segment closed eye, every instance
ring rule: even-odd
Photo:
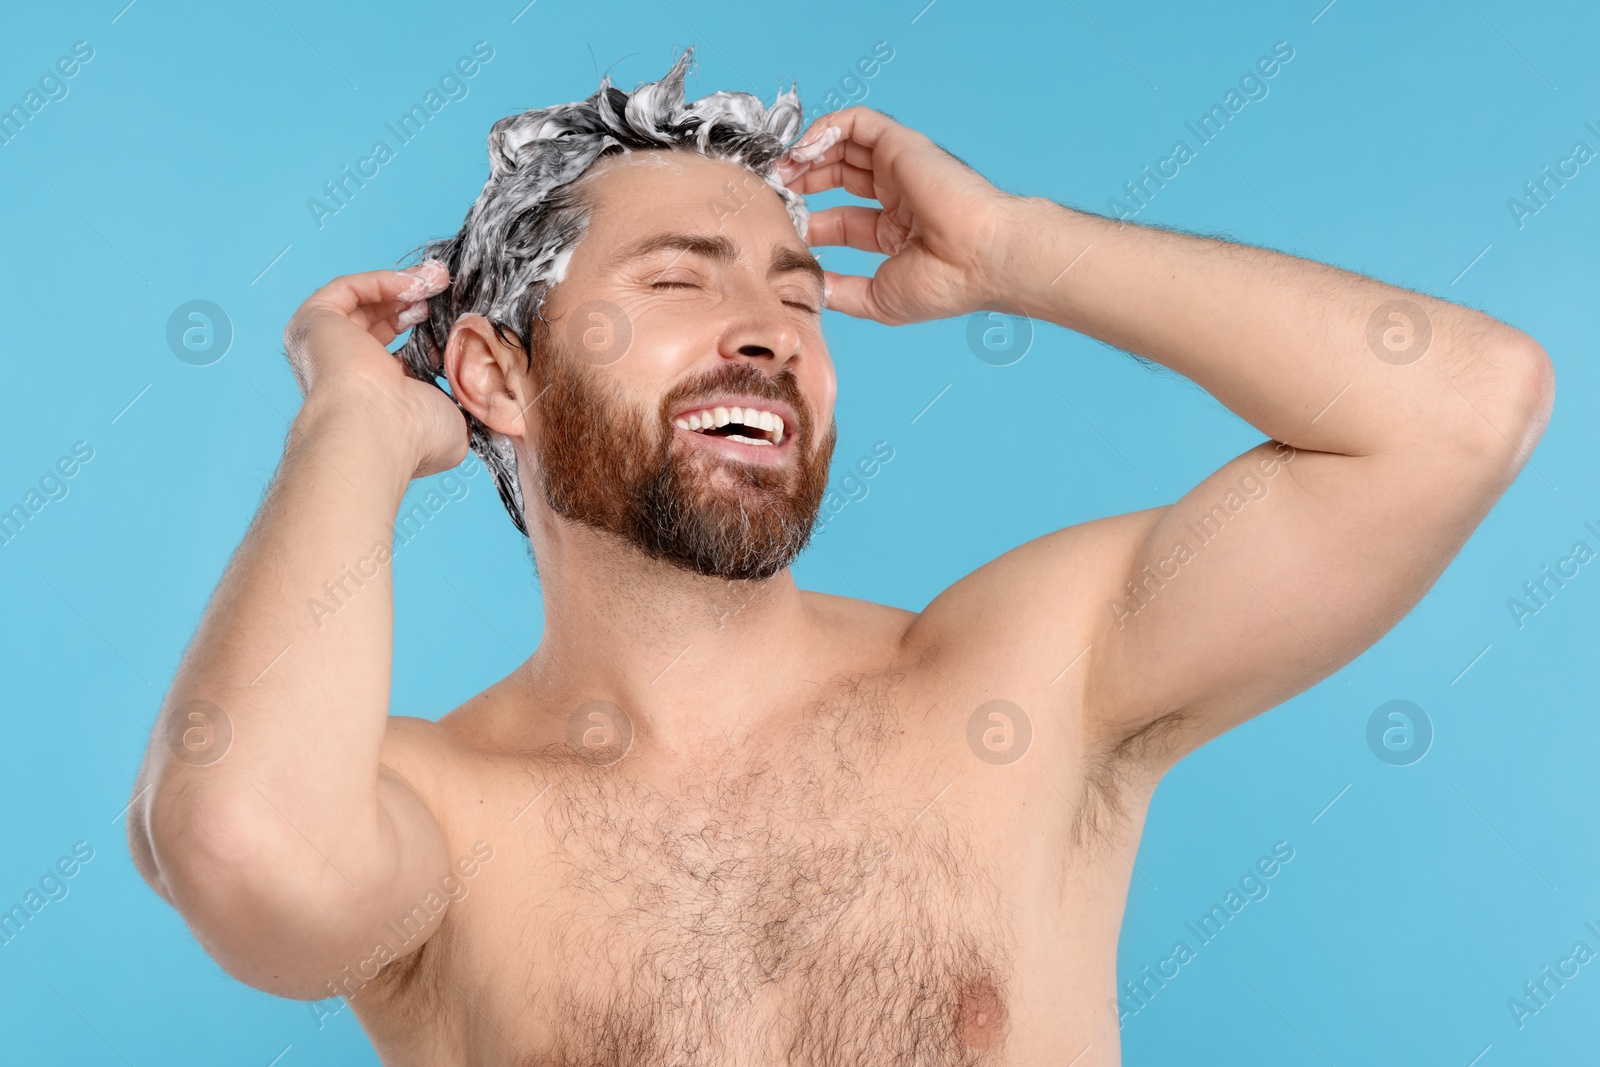
[[[652,288],[670,287],[679,288],[699,288],[698,283],[679,281],[658,281],[651,284]],[[794,307],[812,314],[820,314],[820,309],[812,307],[808,303],[797,301],[784,301],[789,306]]]
[[[820,314],[820,309],[803,300],[785,300],[784,303],[789,306],[798,308],[811,314]]]

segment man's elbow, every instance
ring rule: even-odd
[[[1527,440],[1527,450],[1531,451],[1545,430],[1553,408],[1556,384],[1553,362],[1540,344],[1530,336],[1520,331],[1513,331],[1510,347],[1510,359],[1518,369],[1521,387],[1519,411],[1521,415],[1519,424]]]
[[[1478,378],[1483,383],[1471,400],[1473,410],[1467,419],[1473,459],[1489,470],[1492,477],[1514,478],[1530,458],[1549,422],[1555,398],[1555,377],[1553,363],[1542,346],[1530,335],[1501,323],[1485,351],[1486,372]]]
[[[136,805],[139,826],[130,826],[129,841],[144,850],[144,858],[135,862],[151,887],[178,911],[206,952],[228,975],[259,990],[287,998],[311,1000],[329,996],[329,983],[340,971],[339,961],[353,954],[351,925],[345,917],[360,913],[363,901],[351,885],[326,878],[318,865],[287,847],[276,827],[266,827],[247,803],[223,804],[213,793],[204,804],[154,788],[145,803]]]

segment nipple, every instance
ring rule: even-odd
[[[964,984],[957,1003],[957,1032],[964,1044],[975,1049],[987,1049],[998,1043],[1005,1034],[1006,1008],[997,990],[989,980],[981,979]]]

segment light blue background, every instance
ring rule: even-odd
[[[487,173],[484,135],[502,114],[588,96],[606,66],[623,89],[660,76],[685,44],[699,44],[690,96],[731,88],[770,98],[795,79],[809,115],[878,40],[895,49],[863,101],[930,135],[1004,188],[1098,210],[1280,40],[1295,56],[1139,217],[1306,255],[1481,308],[1541,340],[1558,368],[1556,413],[1534,459],[1417,610],[1342,673],[1185,759],[1156,794],[1132,887],[1119,962],[1124,979],[1155,961],[1278,840],[1294,846],[1294,860],[1123,1029],[1127,1063],[1548,1065],[1593,1056],[1600,1010],[1600,963],[1591,964],[1520,1030],[1505,1003],[1600,921],[1595,641],[1600,568],[1589,566],[1519,631],[1505,603],[1600,520],[1594,404],[1600,166],[1591,164],[1520,230],[1505,203],[1600,121],[1595,8],[1473,0],[1397,5],[1355,0],[1217,5],[832,1],[774,8],[693,0],[642,3],[334,4],[273,0],[230,4],[111,2],[8,6],[0,39],[0,105],[10,106],[78,39],[95,47],[92,59],[0,154],[0,308],[5,326],[0,506],[10,507],[80,439],[95,456],[0,554],[2,906],[10,906],[77,840],[96,855],[0,955],[0,1059],[8,1063],[309,1065],[377,1062],[355,1020],[256,992],[225,976],[131,868],[120,818],[160,698],[226,561],[246,529],[301,397],[279,351],[282,327],[302,298],[333,275],[392,265],[421,240],[454,232]],[[893,330],[828,314],[840,382],[838,472],[885,439],[896,455],[795,566],[802,586],[919,609],[958,577],[1024,540],[1085,519],[1167,503],[1262,436],[1192,386],[1049,324],[1022,361],[1000,369],[973,358],[960,319]],[[395,711],[435,718],[520,662],[538,643],[542,620],[525,550],[482,473],[398,557]],[[305,204],[480,39],[496,51],[470,85],[320,230]],[[1364,740],[1372,709],[1399,697],[1422,705],[1437,730],[1430,753],[1409,768],[1380,763]],[[222,305],[236,333],[226,358],[202,368],[179,361],[164,340],[171,311],[193,298]],[[828,250],[825,263],[859,271],[870,257]]]

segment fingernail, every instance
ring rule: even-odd
[[[818,158],[836,143],[842,135],[841,127],[827,126],[811,132],[799,142],[790,148],[787,154],[795,161],[810,162]]]

